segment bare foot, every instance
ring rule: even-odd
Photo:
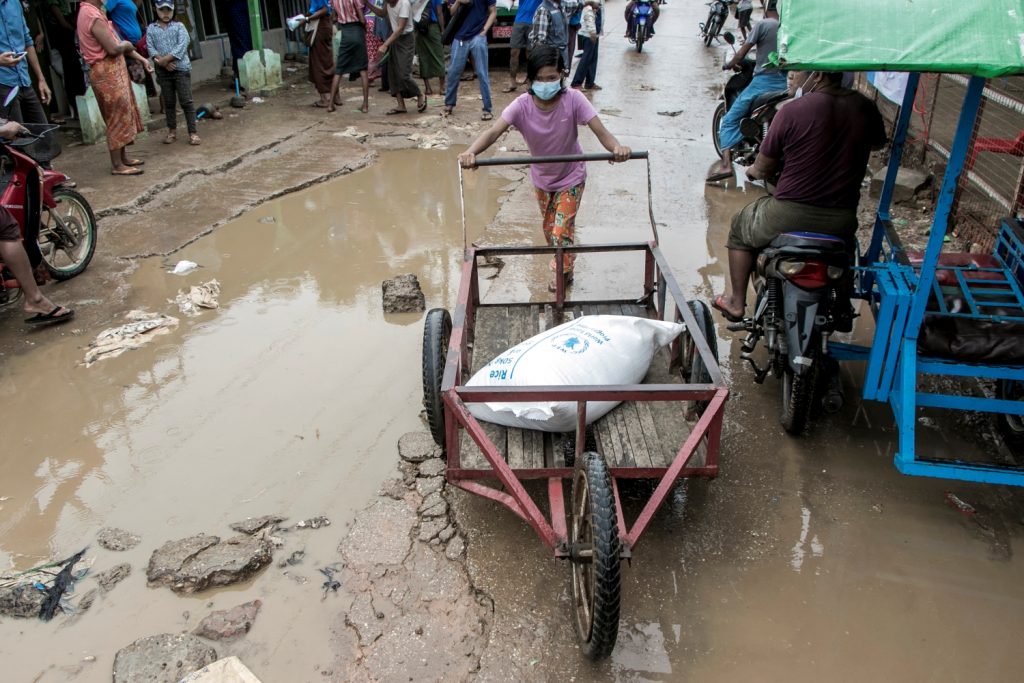
[[[719,295],[712,301],[712,307],[719,311],[725,318],[731,322],[738,322],[742,320],[745,309],[745,302],[741,301],[737,301],[735,297],[726,295]]]

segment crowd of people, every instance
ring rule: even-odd
[[[415,100],[417,112],[425,112],[434,79],[444,97],[443,115],[451,115],[458,102],[459,82],[476,80],[482,101],[481,119],[493,119],[489,66],[488,37],[498,15],[495,0],[311,0],[307,13],[298,19],[309,39],[309,78],[320,96],[312,105],[334,111],[343,104],[338,94],[342,77],[361,81],[363,98],[359,112],[368,113],[370,85],[379,80],[379,90],[396,98],[387,115],[407,114],[406,100]],[[501,91],[510,94],[526,83],[520,79],[520,62],[533,47],[548,45],[560,51],[565,70],[571,63],[579,35],[582,52],[571,87],[578,89],[600,90],[596,80],[598,46],[603,24],[603,0],[521,0],[512,28],[509,82]],[[413,57],[418,58],[422,89],[413,77]],[[340,33],[339,47],[334,55],[335,31]]]

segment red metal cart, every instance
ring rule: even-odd
[[[433,438],[446,449],[448,483],[500,503],[527,522],[556,557],[570,561],[575,625],[583,652],[593,660],[610,654],[618,631],[621,559],[632,557],[634,547],[679,477],[716,477],[724,406],[729,393],[718,366],[716,338],[709,309],[702,301],[686,301],[658,245],[650,198],[650,166],[648,161],[648,205],[654,239],[648,242],[559,247],[466,247],[454,321],[445,309],[432,309],[426,316],[423,344],[424,402]],[[536,386],[517,388],[467,387],[465,381],[497,355],[533,335],[578,315],[623,314],[685,323],[685,332],[656,357],[644,382],[636,385]],[[642,288],[635,295],[613,300],[566,299],[561,270],[564,253],[582,254],[609,253],[642,253],[644,263]],[[558,270],[553,301],[481,302],[479,269],[492,257],[554,255]],[[578,403],[576,434],[558,434],[504,427],[478,420],[468,411],[467,403],[486,402],[570,401]],[[653,493],[632,524],[625,519],[620,501],[618,480],[631,479],[658,480]],[[610,160],[610,153],[567,157],[481,159],[478,165],[525,164],[572,160]],[[524,486],[524,480],[546,480],[550,517],[546,517]],[[584,419],[588,401],[623,401],[617,408],[587,427]],[[563,480],[572,479],[571,498],[567,516]],[[632,158],[647,159],[647,152],[636,152]]]

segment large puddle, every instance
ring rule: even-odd
[[[338,601],[321,600],[319,567],[337,561],[336,547],[344,526],[394,469],[397,437],[420,427],[421,315],[385,316],[381,309],[381,281],[398,273],[417,273],[430,306],[449,305],[458,284],[462,245],[454,151],[387,152],[370,168],[265,205],[174,255],[203,266],[186,276],[170,275],[167,264],[147,261],[131,276],[127,306],[179,315],[181,326],[142,348],[86,368],[79,364],[94,329],[7,360],[0,383],[5,395],[38,398],[10,403],[5,409],[0,465],[0,567],[23,569],[92,544],[96,572],[120,562],[132,563],[133,575],[74,621],[62,616],[49,623],[5,620],[0,626],[4,681],[107,680],[115,651],[141,636],[191,629],[211,608],[227,608],[258,596],[265,603],[252,634],[232,649],[270,681],[308,680],[330,664],[329,636],[338,616]],[[306,548],[305,560],[282,577],[189,598],[146,587],[145,568],[150,552],[166,541],[202,532],[230,537],[230,522],[265,514],[286,514],[292,523],[318,514],[330,517],[332,528],[291,532],[286,549]],[[466,197],[468,225],[486,226],[497,210],[498,187],[507,182],[478,172]],[[179,290],[214,278],[221,283],[220,308],[189,319],[168,302]],[[94,545],[95,532],[102,526],[124,527],[144,537],[140,547],[118,555]],[[79,593],[95,584],[88,579],[79,585]]]

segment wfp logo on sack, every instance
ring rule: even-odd
[[[587,351],[589,347],[589,341],[579,335],[572,333],[567,333],[554,337],[551,341],[552,347],[566,354],[581,354]]]

